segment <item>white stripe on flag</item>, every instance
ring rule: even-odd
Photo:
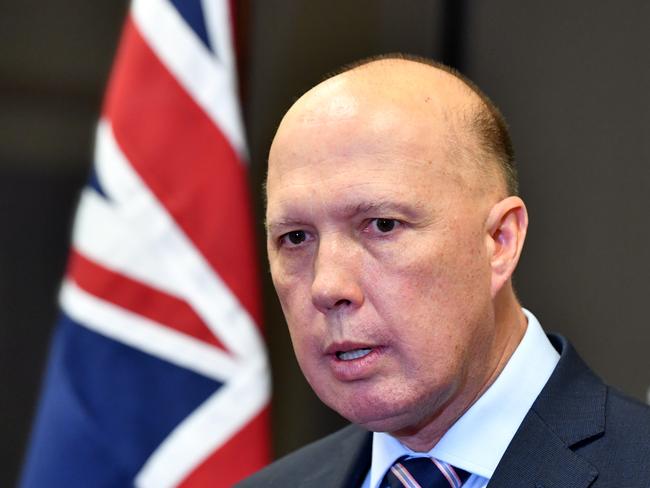
[[[104,199],[91,190],[85,190],[82,195],[73,233],[73,244],[84,255],[106,267],[185,300],[191,306],[229,351],[243,360],[252,356],[266,357],[265,348],[253,320],[224,283],[169,215],[128,163],[117,145],[110,127],[105,121],[98,124],[96,160],[97,177],[110,200]]]
[[[237,86],[236,81],[236,70],[235,51],[233,47],[233,34],[231,26],[231,19],[228,1],[201,0],[207,31],[212,42],[212,46],[217,58],[225,64],[233,79],[233,86]]]
[[[68,279],[62,285],[60,296],[61,306],[69,316],[81,325],[103,335],[181,367],[191,370],[219,382],[230,381],[239,373],[239,366],[225,353],[215,347],[169,328],[89,294]]]
[[[237,87],[234,74],[232,61],[228,64],[228,58],[222,63],[214,59],[195,33],[188,27],[174,7],[167,0],[134,0],[132,7],[132,15],[138,29],[159,58],[194,99],[212,119],[217,127],[222,131],[242,160],[243,165],[247,159],[247,154],[242,119],[237,97]],[[223,5],[222,9],[226,8],[227,0],[213,0]],[[218,54],[223,55],[223,44]],[[212,35],[216,26],[209,31]],[[220,35],[218,39],[223,42]]]
[[[225,443],[247,424],[266,406],[270,399],[270,381],[266,363],[262,360],[246,364],[235,373],[221,389],[208,399],[176,428],[156,450],[136,477],[135,484],[138,488],[171,488],[176,486],[212,453]]]

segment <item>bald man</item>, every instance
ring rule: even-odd
[[[247,480],[242,486],[285,487],[349,487],[424,486],[436,477],[443,486],[489,487],[650,487],[650,415],[647,408],[606,387],[585,365],[562,337],[547,338],[534,315],[520,306],[511,282],[524,242],[528,221],[525,203],[519,198],[509,139],[501,114],[475,86],[447,68],[422,60],[393,57],[366,61],[324,81],[300,98],[283,118],[270,150],[267,184],[267,247],[273,281],[285,315],[296,355],[304,375],[322,401],[352,422],[351,426],[289,456]]]

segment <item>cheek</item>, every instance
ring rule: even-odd
[[[316,332],[317,325],[311,312],[304,306],[304,301],[293,295],[287,299],[281,300],[281,304],[294,350],[298,360],[302,364],[302,356],[309,354],[309,350],[314,347],[312,339]]]
[[[380,267],[376,265],[368,287],[371,300],[381,316],[396,329],[392,331],[406,347],[421,354],[428,354],[428,345],[434,348],[449,347],[451,356],[457,356],[456,351],[462,350],[462,346],[471,334],[471,328],[489,305],[490,289],[489,268],[485,265],[475,240],[448,242],[432,241],[419,246],[406,246],[404,251]],[[477,251],[473,254],[467,250],[472,248]]]
[[[421,245],[417,246],[408,243],[396,250],[383,254],[366,266],[366,273],[368,277],[366,281],[368,293],[377,303],[375,304],[388,311],[396,307],[403,313],[415,312],[419,309],[425,308],[429,302],[430,297],[443,295],[436,290],[442,290],[445,280],[445,269],[444,254],[432,246]]]
[[[311,306],[311,300],[308,291],[304,284],[305,280],[296,275],[279,270],[277,265],[272,264],[271,269],[272,281],[286,321],[291,339],[297,356],[302,352],[308,329],[307,325],[313,321]]]
[[[288,319],[290,315],[296,313],[296,309],[302,303],[304,303],[304,296],[308,290],[309,286],[309,278],[306,274],[307,268],[303,267],[301,273],[294,267],[287,267],[286,260],[280,257],[276,257],[270,261],[270,268],[272,280],[276,293],[281,304],[285,315]]]

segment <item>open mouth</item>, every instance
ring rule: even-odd
[[[336,352],[337,359],[344,361],[350,361],[356,359],[362,358],[370,353],[372,349],[368,348],[361,348],[359,349],[355,349],[348,351],[340,351]]]

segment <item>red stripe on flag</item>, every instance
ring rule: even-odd
[[[77,285],[89,293],[123,308],[150,319],[160,324],[204,342],[225,350],[224,346],[214,335],[202,320],[186,302],[159,290],[110,270],[87,258],[73,249],[70,256],[68,268],[68,275],[74,280]]]
[[[182,488],[207,487],[218,488],[229,488],[239,481],[264,467],[270,461],[270,452],[268,447],[269,409],[265,409],[224,445],[213,453],[184,480],[177,487]]]
[[[258,298],[257,266],[246,170],[236,154],[220,130],[163,65],[141,36],[130,18],[126,25],[107,93],[104,110],[111,122],[117,142],[129,161],[179,225],[255,320],[260,324],[260,304]]]

